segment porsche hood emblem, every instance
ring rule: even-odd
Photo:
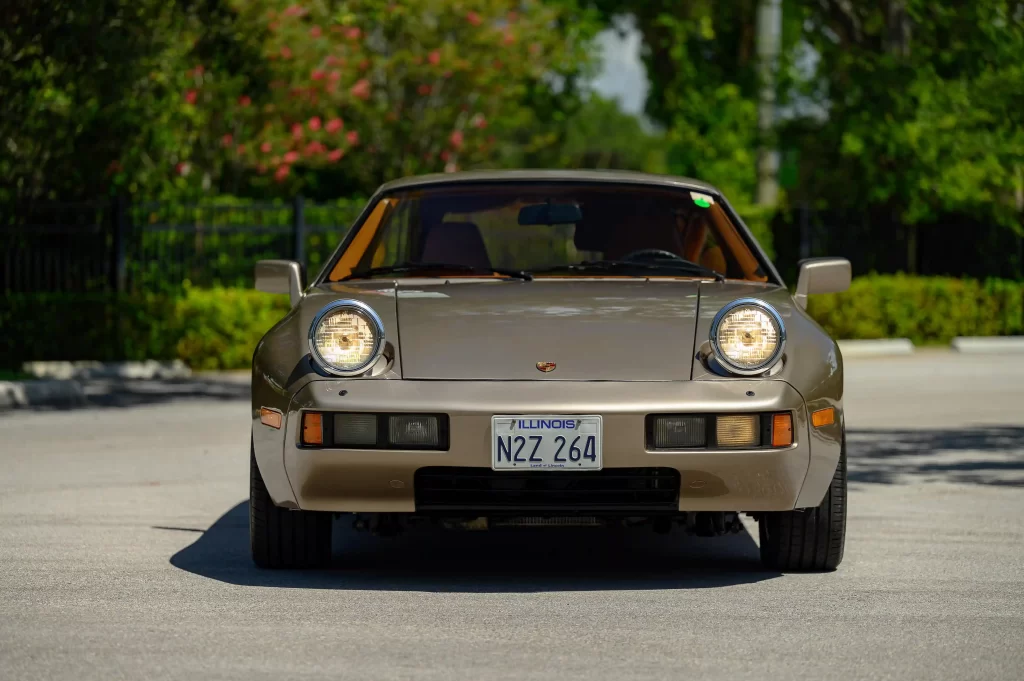
[[[546,373],[553,371],[556,367],[556,364],[553,362],[536,362],[536,368],[540,371]]]

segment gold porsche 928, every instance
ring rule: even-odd
[[[795,296],[720,191],[696,180],[621,172],[507,171],[424,176],[387,183],[376,193],[322,271],[306,286],[297,262],[264,260],[256,265],[256,286],[263,291],[290,294],[292,309],[260,342],[253,357],[250,525],[253,559],[264,568],[324,566],[331,559],[332,519],[345,513],[359,527],[394,530],[413,522],[471,523],[475,526],[652,524],[657,531],[679,530],[710,536],[741,530],[740,512],[757,519],[763,563],[778,570],[833,570],[843,557],[847,495],[842,361],[838,346],[804,311],[808,294],[843,291],[850,283],[850,262],[838,258],[802,261]]]

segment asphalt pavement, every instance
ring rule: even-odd
[[[333,570],[289,573],[259,571],[249,562],[247,524],[248,412],[245,385],[211,382],[198,390],[159,381],[97,400],[91,408],[0,413],[0,679],[148,680],[153,679],[577,679],[780,679],[1009,679],[1024,679],[1024,356],[967,355],[924,351],[909,357],[847,360],[847,418],[850,452],[850,513],[845,561],[835,573],[804,575],[767,572],[758,564],[756,523],[747,522],[749,533],[716,539],[586,529],[471,532],[418,531],[390,539],[356,535],[338,525],[336,540],[342,547]]]

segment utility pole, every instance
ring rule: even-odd
[[[756,45],[759,79],[759,97],[758,120],[759,136],[757,205],[775,206],[778,199],[779,154],[775,146],[776,76],[781,48],[781,29],[782,11],[781,0],[759,0],[756,21]]]

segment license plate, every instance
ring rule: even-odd
[[[558,470],[600,470],[602,466],[602,417],[598,415],[574,416],[544,415],[539,416],[501,415],[492,417],[492,470],[518,470],[535,469]]]

